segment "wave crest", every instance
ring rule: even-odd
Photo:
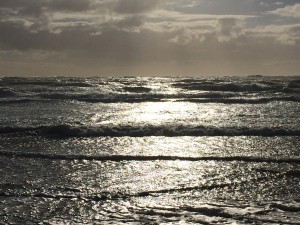
[[[300,130],[296,129],[296,130],[281,128],[260,128],[236,127],[221,127],[221,128],[209,126],[185,126],[181,125],[175,126],[150,126],[152,125],[144,126],[106,126],[98,127],[76,126],[61,124],[61,125],[30,127],[4,127],[0,128],[0,134],[17,133],[33,134],[37,135],[54,137],[57,138],[80,137],[88,137],[109,136],[114,137],[129,136],[133,137],[154,136],[170,136],[168,137],[177,136],[300,136]]]

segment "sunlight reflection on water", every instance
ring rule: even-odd
[[[177,124],[189,124],[198,123],[201,121],[213,121],[215,116],[221,116],[216,112],[217,108],[212,105],[209,107],[198,108],[200,106],[194,103],[174,102],[149,102],[145,103],[141,103],[135,106],[130,109],[125,109],[122,114],[112,119],[107,121],[103,121],[102,124],[111,123],[122,123],[125,121],[129,124],[140,124],[159,125],[172,123]]]
[[[182,103],[178,103],[162,102],[160,103],[144,103],[140,105],[140,107],[133,109],[131,113],[129,113],[130,117],[132,117],[128,119],[140,123],[144,123],[159,124],[163,123],[167,121],[171,121],[176,122],[180,120],[184,120],[187,118],[191,119],[191,117],[193,117],[192,113],[195,112],[196,106],[196,104]]]
[[[299,117],[295,110],[296,104],[284,108],[279,103],[275,103],[264,105],[260,105],[234,104],[236,105],[226,104],[206,103],[200,104],[188,102],[146,102],[148,103],[122,104],[98,104],[95,106],[86,105],[85,121],[81,121],[81,123],[91,126],[111,125],[116,126],[122,125],[125,126],[171,125],[196,126],[228,127],[238,128],[247,126],[252,128],[277,127],[281,127],[296,128],[299,120]],[[287,113],[291,116],[289,120],[284,119],[282,115]]]

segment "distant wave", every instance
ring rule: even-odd
[[[43,99],[64,100],[73,100],[92,103],[119,103],[117,102],[124,103],[147,102],[148,101],[162,101],[161,96],[149,95],[128,95],[124,94],[112,95],[111,96],[102,94],[68,94],[56,93],[52,93],[50,94],[38,94],[37,96],[42,98]]]
[[[74,126],[61,124],[63,125],[31,127],[0,127],[0,134],[17,133],[32,134],[57,138],[80,137],[88,137],[109,136],[113,137],[130,136],[134,137],[153,136],[170,136],[168,137],[177,136],[300,136],[300,130],[296,128],[296,130],[280,128],[259,128],[237,127],[222,127],[224,128],[205,126],[185,126],[181,125],[173,126],[156,126],[152,125],[144,126],[110,126],[94,127]]]
[[[289,170],[285,172],[278,170],[262,169],[258,169],[258,171],[263,172],[265,172],[275,174],[281,174],[285,176],[296,177],[300,177],[300,170],[295,169],[293,170]],[[298,164],[300,161],[300,159],[295,159],[299,161]]]
[[[130,92],[138,92],[136,93],[150,92],[151,90],[151,88],[144,87],[140,86],[130,87],[131,86],[127,87],[124,87],[123,90]]]
[[[188,80],[178,81],[172,84],[173,86],[179,88],[189,90],[213,91],[232,92],[273,92],[296,93],[300,93],[300,86],[296,81],[285,83],[282,82],[278,83],[269,81],[265,81],[253,83],[253,82],[249,83],[243,82],[233,82],[215,81],[211,80],[211,81],[204,80],[202,81],[196,80],[192,81]]]
[[[130,103],[149,102],[172,101],[176,101],[178,102],[183,101],[187,102],[210,103],[216,103],[239,104],[257,104],[270,102],[275,101],[285,101],[300,102],[300,98],[292,96],[284,97],[248,98],[227,98],[226,95],[222,96],[220,94],[210,93],[212,94],[194,95],[189,96],[187,95],[154,95],[134,96],[118,95],[113,98],[106,98],[108,97],[99,98],[92,96],[83,96],[49,95],[41,95],[46,98],[75,100],[80,101],[94,103],[118,103],[116,102],[125,103]]]
[[[238,96],[228,97],[224,95],[224,97],[220,96],[220,97],[216,96],[219,94],[201,95],[149,95],[115,95],[111,96],[83,95],[77,95],[55,94],[42,94],[37,97],[40,97],[40,100],[64,100],[84,102],[91,103],[130,103],[153,102],[184,102],[213,103],[241,104],[258,104],[272,102],[277,101],[296,102],[300,102],[300,97],[292,96],[270,97],[255,97]],[[35,97],[35,101],[39,100]]]
[[[272,92],[295,93],[300,93],[300,81],[295,77],[287,77],[279,79],[267,79],[255,76],[256,77],[240,78],[227,77],[210,79],[212,78],[168,78],[164,79],[160,78],[122,78],[115,78],[109,77],[103,78],[87,78],[53,77],[35,77],[31,78],[21,77],[8,77],[0,78],[0,87],[5,87],[12,86],[10,87],[27,86],[37,86],[60,87],[77,87],[79,88],[84,87],[93,89],[93,87],[106,86],[115,88],[116,86],[120,90],[135,93],[146,93],[152,91],[152,87],[148,84],[154,83],[159,84],[163,83],[170,84],[176,88],[194,91],[210,91],[217,92],[215,91],[226,92]]]
[[[280,203],[273,203],[272,202],[271,207],[287,212],[300,212],[300,208],[299,206],[291,205],[287,205]]]
[[[1,86],[5,86],[12,85],[12,86],[19,85],[34,85],[41,86],[60,87],[91,87],[94,86],[90,84],[81,80],[75,80],[75,78],[71,78],[67,79],[65,78],[61,80],[62,79],[56,78],[35,78],[15,77],[5,77],[0,80],[0,84]]]
[[[215,93],[187,94],[173,94],[169,95],[144,93],[145,94],[116,94],[112,95],[96,94],[78,94],[56,93],[43,93],[30,96],[21,97],[15,98],[1,98],[0,103],[7,104],[12,103],[26,103],[32,101],[39,101],[56,100],[77,101],[91,103],[130,103],[153,102],[166,102],[170,101],[183,102],[208,103],[240,104],[262,104],[277,101],[300,102],[300,97],[292,96],[264,97],[251,98],[243,96],[235,96],[229,93],[220,93]],[[17,94],[13,92],[14,93],[6,93],[7,97],[12,97]]]
[[[230,156],[226,157],[216,156],[194,157],[172,156],[167,156],[159,155],[155,156],[135,155],[104,155],[96,156],[98,155],[93,156],[89,155],[62,155],[45,153],[23,152],[0,151],[0,156],[13,157],[40,159],[57,160],[86,160],[91,161],[89,160],[100,161],[114,161],[118,162],[123,161],[153,161],[157,160],[166,161],[173,161],[177,160],[184,161],[222,161],[229,162],[233,161],[254,162],[280,163],[295,163],[300,164],[300,158],[270,158],[262,157],[240,156]],[[282,174],[289,175],[299,176],[299,170],[289,171]]]
[[[164,80],[161,78],[69,78],[62,77],[36,78],[6,77],[0,79],[0,95],[1,103],[7,104],[12,103],[19,103],[32,101],[53,100],[79,101],[91,103],[132,103],[147,102],[170,101],[179,101],[203,103],[250,104],[261,104],[276,101],[281,101],[300,102],[300,82],[296,79],[292,80],[287,78],[285,79],[270,80],[259,77],[255,77],[255,79],[245,78],[225,78],[219,79],[183,78],[167,78]]]
[[[15,90],[14,90],[10,88],[0,88],[0,98],[2,98],[13,97],[17,95]]]
[[[298,98],[293,96],[290,96],[286,97],[268,97],[262,98],[264,97],[258,98],[208,98],[198,98],[184,99],[183,101],[193,102],[200,103],[215,103],[234,104],[260,104],[267,103],[275,101],[285,101],[296,102],[300,102],[300,98]]]
[[[275,90],[276,88],[271,86],[259,84],[245,84],[225,83],[218,83],[212,82],[205,81],[201,82],[192,82],[184,83],[186,82],[181,83],[177,83],[173,84],[176,88],[177,87],[190,90],[194,90],[213,91],[218,91],[239,92],[251,92],[266,91]]]
[[[144,191],[135,193],[126,193],[126,191],[122,192],[111,192],[105,191],[92,195],[88,195],[85,193],[83,193],[78,189],[64,187],[62,188],[58,188],[58,193],[53,193],[53,191],[42,189],[41,188],[33,189],[32,188],[29,190],[24,186],[12,184],[7,184],[1,185],[0,183],[0,188],[5,191],[0,192],[0,197],[22,197],[27,198],[32,197],[36,198],[57,199],[73,199],[77,198],[80,199],[96,201],[100,201],[116,199],[125,199],[135,197],[143,197],[166,193],[170,193],[182,191],[182,192],[186,191],[199,190],[211,190],[217,188],[223,188],[232,185],[229,183],[220,184],[203,185],[188,187],[180,187],[176,188]]]
[[[30,99],[28,98],[21,99],[23,98],[19,99],[14,99],[8,98],[10,99],[0,100],[0,104],[21,104],[33,102],[40,101],[47,101],[45,100]]]

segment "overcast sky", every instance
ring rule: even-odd
[[[45,76],[50,75],[102,75],[246,75],[251,74],[284,75],[300,74],[300,0],[0,0],[0,76],[21,75]]]

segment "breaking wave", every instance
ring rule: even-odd
[[[268,128],[270,127],[261,128],[235,127],[225,127],[201,126],[185,126],[181,125],[173,126],[157,126],[153,125],[143,126],[102,126],[98,127],[76,126],[61,124],[61,125],[29,127],[0,127],[0,134],[19,133],[39,135],[57,138],[80,137],[88,137],[109,136],[114,137],[129,136],[133,137],[154,136],[170,136],[168,137],[177,136],[300,136],[300,129]]]

